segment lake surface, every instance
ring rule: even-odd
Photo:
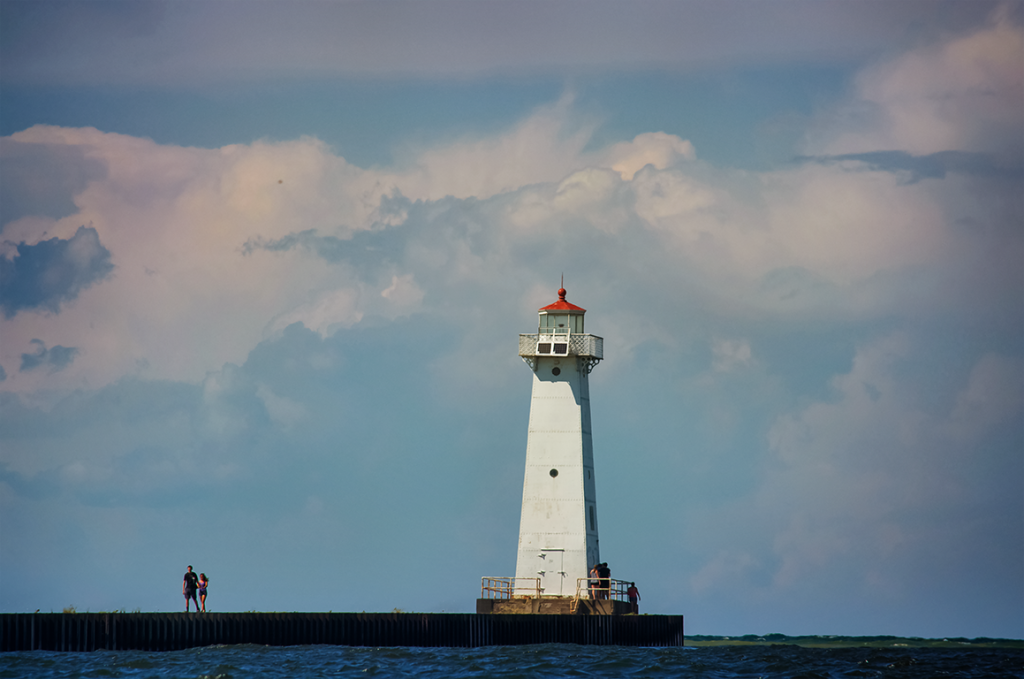
[[[41,677],[118,677],[176,679],[258,677],[304,678],[325,677],[494,677],[513,678],[554,677],[707,677],[712,678],[761,677],[813,678],[818,677],[1024,677],[1024,650],[1020,642],[970,642],[879,639],[867,645],[863,638],[735,639],[697,637],[685,648],[648,648],[583,646],[555,644],[474,648],[373,648],[330,646],[269,647],[252,645],[216,646],[169,652],[101,651],[86,653],[24,652],[0,654],[0,678]]]

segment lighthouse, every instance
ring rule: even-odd
[[[586,310],[567,301],[565,288],[560,288],[556,302],[539,309],[538,331],[519,336],[519,355],[533,371],[532,391],[515,583],[516,593],[529,594],[524,583],[539,581],[540,595],[544,597],[575,596],[580,585],[585,589],[590,567],[600,562],[590,403],[589,374],[603,357],[603,338],[584,332],[584,317]]]

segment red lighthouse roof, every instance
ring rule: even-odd
[[[558,290],[559,299],[554,303],[539,309],[539,311],[570,311],[585,312],[586,310],[580,307],[567,302],[565,298],[566,294],[566,290],[563,287]]]

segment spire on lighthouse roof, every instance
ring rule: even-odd
[[[585,312],[586,310],[578,306],[572,304],[566,301],[566,289],[563,287],[558,290],[559,299],[554,303],[539,309],[539,311],[572,311]]]

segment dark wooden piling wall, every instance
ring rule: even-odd
[[[478,615],[474,614],[357,613],[39,613],[33,614],[0,614],[0,652],[35,650],[62,651],[129,650],[163,651],[222,644],[301,645],[476,647],[480,646],[555,643],[662,647],[683,645],[683,616]]]

